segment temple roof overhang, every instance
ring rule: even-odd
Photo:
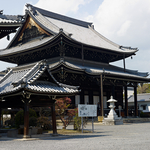
[[[130,81],[140,83],[145,83],[150,82],[150,79],[146,77],[149,75],[148,72],[137,72],[139,71],[126,69],[119,67],[117,67],[113,65],[102,63],[98,63],[87,61],[82,61],[84,62],[74,59],[75,60],[68,58],[64,58],[59,61],[54,60],[53,62],[51,59],[51,63],[49,65],[50,70],[53,72],[53,70],[57,69],[58,67],[63,66],[73,71],[85,73],[88,75],[98,77],[99,77],[102,73],[105,78],[107,78],[121,80],[126,81]]]
[[[29,67],[23,66],[17,67],[10,69],[6,75],[1,79],[0,84],[0,98],[5,97],[13,95],[21,95],[23,91],[35,95],[33,94],[37,95],[39,94],[42,95],[47,95],[51,96],[52,95],[59,96],[63,96],[74,95],[79,92],[79,87],[75,86],[71,86],[59,83],[60,82],[57,82],[50,72],[48,68],[48,66],[45,61],[41,61],[33,65],[27,66]]]
[[[29,59],[27,55],[31,55],[33,53],[40,53],[42,50],[43,56],[43,58],[40,57],[38,61],[42,60],[40,59],[45,59],[44,52],[45,54],[44,49],[47,51],[46,49],[50,48],[54,46],[54,45],[58,45],[59,47],[59,51],[61,51],[60,44],[63,43],[65,44],[63,45],[73,45],[71,46],[80,48],[81,51],[83,46],[84,48],[84,50],[89,50],[94,53],[98,53],[95,55],[99,55],[98,54],[102,56],[104,53],[104,57],[106,57],[106,60],[105,60],[107,63],[122,59],[130,56],[134,54],[130,51],[123,52],[115,52],[107,49],[97,49],[96,47],[92,47],[88,45],[81,45],[83,44],[76,41],[77,40],[72,39],[66,35],[67,34],[62,31],[61,31],[56,35],[46,36],[42,35],[33,39],[34,40],[29,41],[25,43],[20,43],[16,46],[1,50],[0,51],[0,60],[12,63],[21,64],[22,64],[22,62],[20,62],[19,58],[23,58],[21,60],[25,59]],[[51,50],[49,49],[49,53],[51,53]],[[28,62],[32,61],[30,60],[26,61]],[[23,63],[26,63],[25,60]],[[25,58],[26,57],[28,58]],[[33,59],[32,60],[33,62]]]
[[[29,4],[27,4],[26,19],[25,17],[24,23],[6,49],[0,51],[0,59],[4,61],[11,62],[11,61],[3,59],[1,57],[10,56],[16,53],[14,52],[22,53],[29,50],[34,50],[38,45],[41,46],[48,43],[53,44],[51,42],[59,36],[60,36],[60,33],[67,38],[70,43],[70,41],[77,45],[81,45],[92,50],[103,51],[103,53],[112,53],[115,55],[119,55],[121,56],[117,57],[110,58],[109,62],[111,62],[125,58],[134,55],[139,50],[136,48],[126,47],[116,44],[113,42],[109,40],[97,32],[93,27],[92,23],[82,21],[68,17],[61,15],[48,11],[35,7]],[[25,35],[24,31],[25,27],[29,21],[29,18],[31,18],[30,20],[33,24],[32,28],[33,27],[37,27],[39,31],[43,30],[42,36],[39,36],[35,38],[31,38],[31,39],[25,42],[20,42],[23,36],[23,34]],[[25,38],[28,39],[30,38]],[[38,40],[40,39],[41,41]],[[15,63],[17,62],[12,62]]]
[[[14,15],[4,15],[1,10],[0,13],[1,11],[0,16],[0,39],[8,35],[8,34],[16,32],[16,29],[21,26],[22,26],[23,22],[24,22],[23,20],[23,16],[19,15],[18,16]]]

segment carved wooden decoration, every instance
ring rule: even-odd
[[[17,44],[20,43],[24,43],[35,38],[43,35],[48,36],[50,36],[50,34],[43,29],[37,24],[35,22],[31,17],[28,17],[26,23],[23,28],[21,33],[20,34],[19,38],[18,39]]]

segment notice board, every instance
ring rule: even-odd
[[[78,116],[81,117],[93,117],[97,116],[97,105],[90,105],[78,104]]]

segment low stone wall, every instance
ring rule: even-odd
[[[19,129],[8,130],[7,135],[9,137],[22,137],[23,136],[23,132],[24,132],[23,128],[19,128]],[[30,126],[29,131],[29,136],[33,135],[42,134],[43,133],[43,129],[38,127],[33,127],[31,128]]]
[[[13,129],[15,130],[9,130],[7,133],[7,137],[17,137],[18,133],[18,129]]]
[[[123,123],[137,123],[150,122],[150,118],[123,118]]]

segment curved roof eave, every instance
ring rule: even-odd
[[[58,37],[59,37],[60,34],[55,35],[57,36],[51,37],[47,37],[47,38],[46,42],[45,42],[41,44],[39,42],[39,46],[37,43],[35,47],[34,45],[32,48],[32,46],[28,48],[27,49],[24,45],[29,44],[27,43],[23,44],[19,46],[17,46],[9,48],[1,49],[0,51],[8,51],[9,49],[10,53],[5,53],[7,54],[0,55],[0,57],[5,57],[5,56],[17,54],[19,51],[19,53],[28,51],[34,49],[36,49],[45,45],[46,45],[54,40]],[[14,52],[15,53],[12,53],[13,49],[17,49],[15,48],[18,47],[20,48],[19,50]],[[20,51],[22,45],[23,45],[25,47],[22,51]],[[37,40],[35,41],[31,41],[32,43],[37,42]],[[43,40],[42,38],[41,42]]]
[[[54,66],[50,68],[51,70],[55,69],[60,66],[62,65],[68,68],[81,72],[83,72],[89,75],[99,76],[100,74],[109,75],[118,76],[122,76],[124,79],[124,77],[129,78],[131,78],[131,80],[137,80],[135,79],[142,80],[141,82],[150,82],[150,78],[148,78],[136,75],[131,74],[124,72],[126,73],[118,73],[110,71],[99,70],[98,72],[88,72],[86,68],[85,69],[83,65],[83,68],[78,67],[74,67],[70,65],[69,65],[64,61],[60,61],[59,63]]]
[[[123,46],[119,46],[123,48],[123,50],[121,51],[115,51],[111,49],[107,49],[102,47],[93,46],[85,43],[83,43],[79,41],[78,41],[75,39],[67,35],[63,32],[62,32],[64,36],[70,40],[79,44],[82,44],[86,46],[95,48],[100,49],[98,48],[102,49],[107,50],[110,52],[120,53],[125,54],[130,54],[130,56],[133,55],[139,50],[137,49],[135,50],[123,51],[125,48]],[[129,56],[125,56],[125,58],[129,57]],[[127,46],[126,50],[128,48]],[[129,46],[129,48],[130,48],[130,47]]]

